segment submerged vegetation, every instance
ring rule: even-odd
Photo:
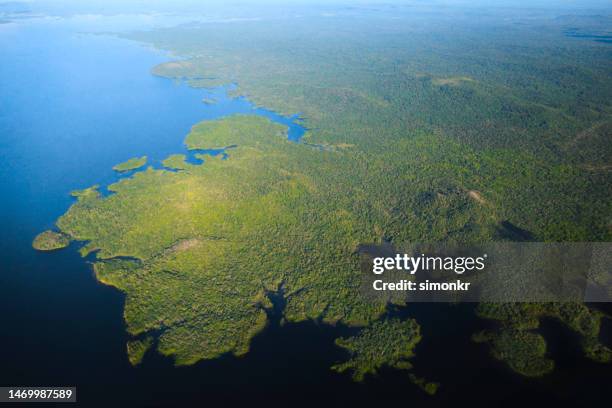
[[[350,361],[334,366],[337,371],[352,370],[356,380],[385,366],[406,368],[420,337],[416,321],[380,320],[388,305],[360,297],[359,244],[389,242],[401,249],[412,242],[472,243],[506,239],[552,241],[603,241],[612,239],[609,129],[612,122],[612,84],[609,67],[611,50],[598,43],[574,43],[548,20],[524,30],[488,15],[475,24],[469,19],[454,18],[451,30],[442,16],[432,25],[412,16],[411,12],[394,10],[345,19],[306,17],[289,21],[191,25],[130,34],[133,39],[146,41],[189,58],[156,66],[153,73],[204,88],[237,82],[234,94],[248,96],[255,104],[286,114],[301,113],[309,130],[301,144],[287,141],[285,127],[258,116],[237,116],[196,124],[184,141],[191,151],[234,147],[229,160],[207,156],[205,164],[189,164],[182,153],[164,159],[164,169],[147,169],[107,187],[114,194],[101,198],[95,187],[74,193],[78,200],[56,223],[72,239],[86,242],[81,254],[95,253],[94,271],[99,280],[126,293],[124,319],[133,341],[127,345],[131,363],[137,364],[150,346],[174,358],[177,364],[188,364],[226,354],[243,355],[255,335],[266,326],[267,293],[283,288],[286,320],[293,323],[310,319],[364,327],[357,336],[337,341],[352,353]],[[554,363],[546,357],[545,339],[534,331],[543,317],[556,318],[581,335],[586,355],[599,361],[610,360],[610,351],[597,340],[601,315],[584,305],[488,305],[479,306],[479,316],[500,322],[500,330],[480,333],[475,339],[491,343],[493,355],[523,375],[538,376],[550,371]],[[118,172],[143,167],[145,156],[114,167]],[[431,394],[438,387],[413,375],[411,380]]]

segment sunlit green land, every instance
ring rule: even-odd
[[[131,363],[138,364],[150,346],[174,358],[177,364],[190,364],[226,353],[246,354],[252,338],[267,325],[268,292],[281,290],[286,302],[284,317],[288,322],[314,321],[365,327],[354,337],[337,341],[351,356],[333,367],[339,371],[350,370],[357,380],[385,365],[405,369],[420,338],[418,322],[385,320],[386,304],[361,298],[358,244],[390,241],[399,249],[411,242],[469,243],[525,238],[502,226],[502,220],[523,229],[538,241],[610,241],[610,143],[612,87],[609,66],[612,51],[607,45],[563,37],[559,23],[547,21],[526,29],[488,17],[478,22],[459,18],[450,30],[445,23],[428,24],[407,14],[393,19],[383,13],[344,19],[307,18],[274,23],[208,24],[131,34],[131,38],[148,42],[187,58],[155,67],[154,74],[187,80],[192,86],[207,87],[237,82],[236,95],[246,95],[255,103],[285,114],[301,113],[309,130],[303,141],[329,147],[323,150],[287,140],[285,127],[258,116],[235,116],[195,125],[185,141],[189,150],[233,147],[227,160],[206,156],[204,165],[189,164],[179,151],[162,162],[167,170],[147,169],[108,187],[114,193],[103,199],[94,188],[78,193],[78,200],[56,223],[72,240],[85,241],[83,256],[97,250],[94,268],[97,279],[126,293],[124,318],[132,340],[127,347]],[[490,344],[492,355],[527,377],[543,375],[554,369],[554,362],[546,356],[546,341],[537,330],[541,318],[556,318],[581,336],[585,355],[597,361],[610,361],[610,350],[597,340],[603,314],[581,304],[479,305],[478,316],[497,322],[497,328],[474,335],[475,340]],[[432,394],[438,386],[411,374],[411,380]],[[139,164],[129,160],[121,169]]]
[[[37,250],[44,251],[54,250],[63,248],[69,245],[71,239],[67,235],[53,231],[47,230],[37,235],[34,240],[32,244],[33,248]]]
[[[112,169],[120,173],[138,169],[142,167],[146,164],[147,160],[147,155],[139,158],[132,158],[122,163],[115,165]]]

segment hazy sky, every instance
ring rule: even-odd
[[[546,9],[566,13],[601,13],[612,14],[612,0],[20,0],[0,0],[0,16],[3,12],[2,3],[13,3],[3,11],[15,11],[15,3],[27,3],[31,12],[51,15],[64,16],[78,14],[144,14],[153,12],[172,13],[183,15],[262,15],[287,12],[304,13],[317,13],[317,6],[321,6],[321,11],[329,11],[337,6],[358,6],[400,4],[410,6],[416,6],[416,10],[440,7],[448,10],[454,7],[469,8],[509,8]]]
[[[272,5],[277,7],[291,5],[317,5],[350,4],[357,5],[398,3],[402,4],[425,5],[435,5],[481,7],[493,7],[497,6],[508,7],[569,8],[603,8],[612,9],[612,0],[606,0],[25,0],[24,2],[33,3],[31,8],[41,8],[69,11],[104,10],[116,12],[121,11],[126,12],[156,10],[160,11],[205,10],[211,7],[216,8],[222,5],[231,6],[247,5],[254,6]]]

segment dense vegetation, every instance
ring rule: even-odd
[[[58,227],[75,239],[89,242],[81,250],[84,256],[94,250],[99,261],[93,265],[98,280],[127,292],[125,317],[129,332],[134,336],[162,330],[157,348],[163,353],[175,356],[177,363],[184,364],[230,352],[243,355],[248,349],[249,341],[266,323],[267,292],[277,290],[282,284],[287,297],[285,316],[290,321],[318,318],[330,323],[341,321],[351,324],[365,324],[383,313],[385,305],[366,302],[358,296],[360,281],[358,271],[359,257],[355,252],[356,244],[375,240],[374,229],[361,227],[348,207],[318,211],[335,193],[300,169],[313,162],[318,175],[332,171],[339,157],[339,153],[325,152],[287,141],[285,127],[258,116],[236,116],[195,126],[185,141],[191,149],[236,145],[229,161],[212,156],[202,165],[185,165],[181,171],[154,170],[150,168],[108,187],[114,194],[102,199],[94,188],[74,193],[79,199],[58,222]],[[336,176],[339,169],[325,178]]]
[[[180,153],[162,162],[168,170],[148,169],[108,187],[116,193],[102,199],[94,188],[74,193],[79,199],[58,222],[59,228],[74,239],[87,242],[82,254],[97,250],[94,268],[99,280],[126,292],[125,318],[129,333],[139,340],[148,334],[159,337],[157,348],[183,365],[229,352],[240,355],[248,351],[250,339],[266,325],[267,293],[283,288],[287,321],[317,320],[367,326],[358,337],[339,342],[356,352],[348,364],[360,377],[382,365],[401,366],[395,342],[414,339],[416,323],[377,321],[387,306],[360,298],[358,244],[388,241],[400,248],[412,242],[483,242],[502,239],[528,239],[544,241],[610,241],[611,194],[610,169],[612,112],[611,49],[600,43],[581,41],[564,36],[561,22],[543,17],[534,20],[496,15],[423,17],[410,11],[383,8],[363,14],[352,10],[331,18],[309,16],[227,24],[208,23],[130,34],[130,38],[147,41],[188,58],[156,66],[153,73],[203,87],[237,83],[234,95],[246,95],[255,103],[285,114],[300,113],[309,131],[300,145],[286,141],[285,128],[255,116],[238,116],[196,125],[185,141],[190,149],[235,147],[229,160],[208,157],[204,165],[188,164]],[[601,319],[584,306],[521,305],[498,309],[482,305],[480,317],[502,321],[501,331],[483,333],[476,338],[490,342],[494,355],[525,375],[540,375],[552,369],[542,337],[531,331],[541,316],[554,316],[584,335],[587,355],[605,362],[610,351],[595,342],[593,321]],[[378,360],[366,357],[376,338],[373,328],[382,329],[377,349],[392,350]],[[130,360],[136,364],[151,343],[130,343]]]
[[[540,335],[531,331],[510,329],[505,328],[496,333],[486,332],[482,332],[474,335],[474,340],[478,342],[490,342],[492,355],[496,358],[506,362],[510,368],[519,373],[526,376],[533,377],[541,376],[550,372],[554,369],[554,362],[550,359],[546,357],[546,344],[544,338]]]
[[[529,376],[539,376],[552,371],[555,362],[545,357],[546,346],[544,337],[535,331],[543,318],[551,318],[560,322],[580,336],[582,348],[586,357],[598,362],[607,363],[612,362],[612,350],[600,342],[599,338],[602,318],[606,317],[603,313],[588,307],[583,304],[569,303],[483,303],[478,306],[477,312],[480,317],[497,321],[500,326],[495,330],[484,331],[475,335],[474,340],[480,342],[489,342],[492,346],[492,354],[497,358],[508,363],[511,368],[522,374]]]
[[[247,21],[240,24],[207,24],[138,33],[129,36],[176,52],[189,58],[156,66],[154,74],[186,80],[194,86],[213,86],[237,82],[234,94],[247,96],[255,103],[286,114],[300,113],[310,130],[305,140],[316,144],[348,146],[370,163],[383,160],[388,168],[386,179],[369,180],[364,189],[377,190],[372,184],[384,184],[390,191],[370,191],[404,198],[402,179],[413,173],[403,163],[415,135],[435,134],[441,137],[427,142],[441,149],[456,141],[471,149],[458,168],[463,177],[455,182],[465,189],[477,189],[496,211],[498,217],[533,233],[534,239],[552,241],[609,240],[611,232],[606,220],[610,213],[610,127],[612,123],[611,49],[605,45],[569,39],[563,35],[563,23],[545,16],[530,25],[519,16],[489,15],[463,17],[460,13],[424,18],[410,10],[380,8],[379,12],[340,14],[335,18],[291,18],[274,20],[274,24]],[[427,170],[443,179],[445,170],[434,167]]]
[[[127,344],[127,348],[128,358],[131,364],[134,365],[140,364],[144,356],[153,343],[153,337],[148,336],[143,339],[130,340]]]
[[[363,329],[355,336],[347,338],[340,338],[335,341],[337,345],[349,351],[351,357],[348,361],[332,366],[333,370],[340,372],[351,371],[353,378],[357,381],[362,381],[367,374],[375,374],[383,366],[387,366],[402,369],[412,369],[410,358],[414,356],[414,349],[421,339],[419,327],[415,320],[401,321],[397,319],[378,321]]]
[[[67,235],[53,231],[47,230],[37,235],[33,241],[32,245],[34,249],[43,251],[47,251],[59,249],[63,248],[69,245],[70,239]]]
[[[347,350],[350,354],[350,360],[334,365],[332,369],[339,372],[351,371],[354,381],[363,381],[366,375],[370,374],[375,375],[381,367],[386,366],[398,369],[408,370],[413,367],[409,360],[414,356],[414,349],[421,339],[420,329],[416,321],[412,319],[403,321],[396,319],[388,319],[375,322],[360,331],[357,335],[347,338],[340,338],[335,341],[337,345]],[[427,382],[411,373],[410,380],[430,394],[435,394],[439,384]]]
[[[187,168],[188,164],[185,160],[186,160],[186,156],[183,154],[174,154],[163,160],[162,164],[165,168],[177,170],[183,170]]]
[[[118,172],[126,172],[137,169],[142,167],[146,164],[147,160],[147,155],[139,158],[132,158],[122,163],[115,165],[112,169]]]

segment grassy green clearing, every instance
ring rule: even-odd
[[[69,245],[70,239],[67,235],[49,230],[47,230],[37,235],[33,241],[32,245],[34,249],[42,251],[49,251],[63,248]]]
[[[147,155],[139,158],[132,158],[122,163],[115,165],[112,169],[118,172],[127,172],[133,170],[138,169],[142,167],[146,164],[147,160]]]

